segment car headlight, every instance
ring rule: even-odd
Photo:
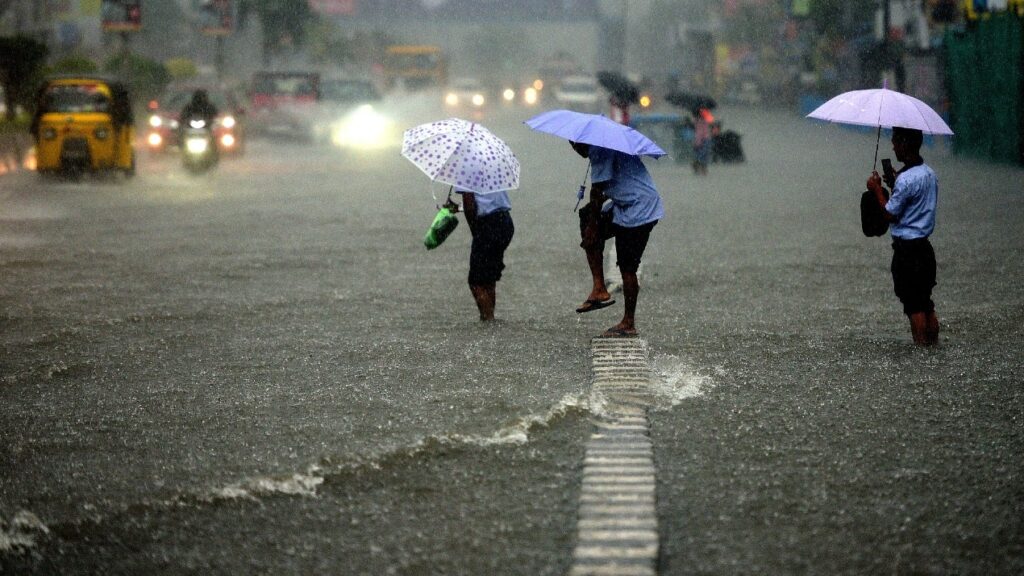
[[[226,116],[221,119],[220,123],[223,127],[228,129],[233,128],[236,124],[236,119],[232,116]]]
[[[163,122],[160,116],[154,114],[149,117],[149,125],[152,127],[157,128],[161,126]]]
[[[515,92],[512,88],[508,88],[503,91],[503,99],[508,102],[514,101],[515,97]]]
[[[454,93],[448,93],[445,98],[446,105],[454,106],[458,104],[459,100],[458,95]]]
[[[148,144],[152,147],[159,147],[162,143],[162,138],[159,133],[153,132],[148,135],[147,140]]]
[[[378,112],[370,105],[362,105],[333,127],[331,138],[335,145],[341,147],[364,148],[378,148],[386,144],[388,130],[391,124],[390,120]]]
[[[471,101],[473,105],[478,107],[483,106],[485,102],[485,97],[481,94],[477,93],[472,96]]]
[[[538,99],[538,91],[534,88],[530,87],[525,90],[523,95],[523,99],[525,103],[529,105],[533,105],[537,103]]]

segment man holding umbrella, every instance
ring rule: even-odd
[[[567,139],[576,153],[590,161],[589,171],[591,182],[590,202],[580,211],[581,246],[585,251],[593,282],[591,292],[583,304],[575,310],[579,314],[604,308],[614,303],[605,284],[603,257],[604,244],[608,238],[615,237],[625,308],[622,321],[604,332],[603,337],[636,337],[635,311],[639,288],[637,272],[652,229],[664,215],[662,203],[651,177],[641,159],[642,155],[657,158],[664,156],[665,152],[654,142],[634,129],[601,116],[565,110],[551,110],[524,122],[532,129]],[[586,186],[581,186],[576,198],[583,199]]]
[[[890,222],[893,252],[891,270],[895,293],[903,304],[904,312],[908,317],[914,342],[920,345],[933,345],[938,342],[939,324],[931,297],[932,288],[936,283],[936,264],[934,252],[928,238],[934,229],[938,190],[937,178],[934,172],[923,160],[919,153],[923,138],[921,130],[894,127],[892,131],[892,147],[897,160],[904,163],[904,167],[896,175],[887,175],[886,183],[892,190],[892,197],[886,198],[881,178],[875,170],[867,182],[868,189],[873,192],[882,208],[885,219]]]
[[[638,335],[635,325],[635,312],[639,289],[637,272],[652,229],[664,215],[661,199],[649,174],[638,156],[578,142],[570,142],[573,149],[581,156],[591,161],[591,186],[589,203],[580,210],[581,246],[585,251],[593,282],[591,293],[577,312],[581,313],[605,307],[613,302],[605,284],[603,254],[606,239],[614,237],[624,297],[624,314],[620,322],[603,333],[603,337],[625,337]],[[604,207],[606,200],[610,200],[609,205]]]

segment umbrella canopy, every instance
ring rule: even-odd
[[[452,118],[416,126],[404,132],[401,154],[412,162],[433,180],[451,185],[461,190],[482,194],[511,190],[519,187],[520,163],[506,143],[479,124],[456,118]]]
[[[588,114],[567,110],[552,110],[531,118],[525,122],[532,129],[557,136],[571,141],[584,143],[614,150],[632,155],[643,155],[656,158],[667,155],[657,144],[633,128],[617,123],[606,117],[593,114]]]
[[[639,103],[639,99],[640,91],[638,86],[620,73],[607,71],[599,71],[597,74],[597,80],[611,95],[615,99],[624,104],[635,104]]]
[[[911,96],[884,88],[878,89],[860,90],[843,93],[833,98],[810,113],[807,117],[838,123],[883,128],[901,127],[920,130],[924,133],[951,136],[953,132],[940,116],[925,103]]]
[[[717,106],[717,102],[709,96],[681,91],[676,90],[668,93],[664,99],[669,103],[682,108],[686,110],[713,109]]]

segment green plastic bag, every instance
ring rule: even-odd
[[[445,240],[458,225],[458,218],[447,208],[444,207],[439,210],[425,236],[424,241],[425,247],[429,250],[436,248],[442,244]]]

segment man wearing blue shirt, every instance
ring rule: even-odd
[[[621,337],[636,336],[635,311],[639,288],[637,272],[652,229],[664,215],[661,199],[640,157],[596,146],[571,141],[572,149],[591,162],[591,182],[590,201],[580,212],[581,246],[585,251],[593,282],[591,293],[576,312],[581,313],[604,308],[613,302],[605,284],[603,264],[604,241],[614,236],[624,296],[624,314],[621,322],[602,333],[606,337]]]
[[[504,191],[485,194],[478,194],[457,189],[463,200],[462,210],[465,215],[472,234],[468,283],[472,294],[477,305],[481,321],[493,321],[496,302],[496,283],[500,280],[505,267],[503,257],[514,235],[514,225],[510,214],[511,204],[508,194]],[[452,201],[445,205],[455,213],[460,209]]]
[[[867,183],[868,189],[872,191],[883,208],[886,220],[890,222],[890,233],[892,237],[893,257],[891,267],[895,293],[899,298],[909,319],[914,343],[922,345],[932,345],[938,342],[939,324],[931,297],[932,288],[936,285],[936,264],[934,252],[928,238],[934,229],[938,190],[937,177],[931,168],[925,164],[919,153],[923,137],[921,130],[893,127],[892,144],[897,160],[905,164],[893,181],[887,182],[892,189],[892,197],[886,198],[878,172],[873,172]]]

